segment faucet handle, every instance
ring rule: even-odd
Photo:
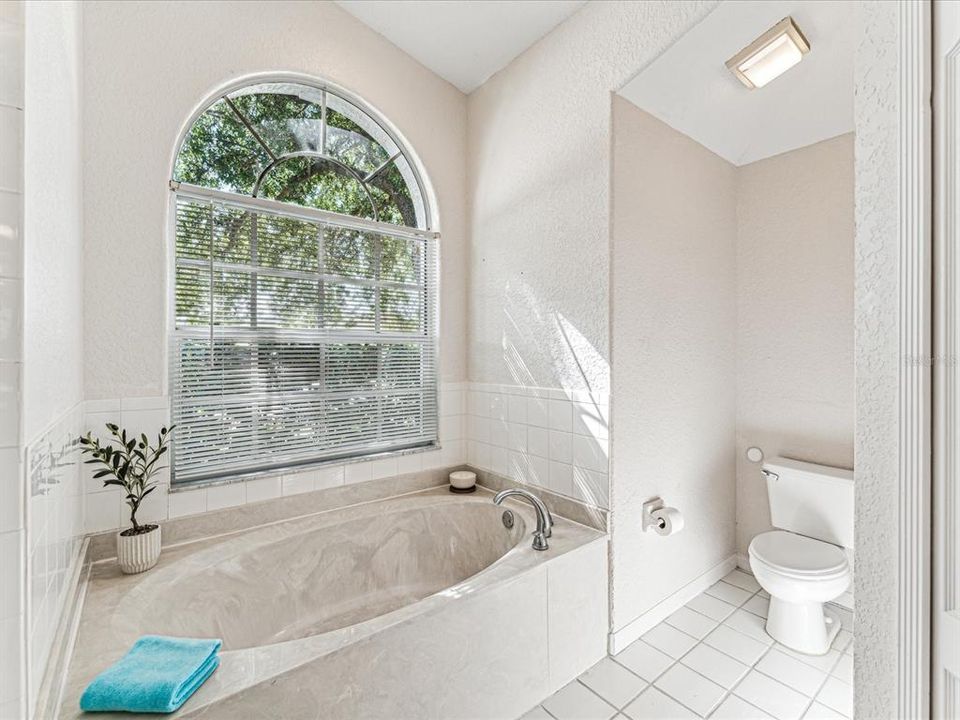
[[[549,535],[549,530],[544,532],[535,532],[533,535],[533,549],[540,551],[547,550],[549,546],[546,539]]]
[[[493,500],[494,504],[499,505],[507,498],[511,496],[516,496],[524,499],[532,505],[535,511],[537,519],[537,527],[534,533],[533,548],[537,550],[548,550],[547,538],[552,536],[553,517],[549,510],[540,498],[528,491],[520,488],[508,488],[497,493]]]

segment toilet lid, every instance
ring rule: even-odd
[[[772,531],[755,536],[749,547],[750,555],[774,570],[793,576],[827,576],[846,571],[848,566],[846,555],[840,547],[808,537],[784,531]]]

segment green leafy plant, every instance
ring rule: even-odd
[[[162,457],[167,452],[170,435],[175,426],[162,427],[153,446],[145,434],[127,436],[127,431],[112,423],[107,423],[106,427],[119,445],[105,443],[90,433],[79,438],[82,453],[92,457],[85,464],[101,465],[101,469],[94,473],[94,478],[104,478],[104,487],[118,486],[126,493],[125,500],[130,509],[130,520],[132,527],[123,531],[121,535],[137,535],[155,530],[157,525],[140,525],[135,516],[143,500],[156,489],[157,483],[151,479],[165,467],[158,464]]]

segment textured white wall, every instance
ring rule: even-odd
[[[84,343],[83,339],[82,78],[82,16],[80,5],[67,1],[25,2],[24,88],[23,327],[22,455],[25,459],[24,485],[26,534],[23,550],[26,570],[26,622],[23,630],[29,664],[26,668],[28,714],[32,714],[65,597],[70,570],[79,559],[80,540],[83,534],[83,506],[78,459],[69,451],[80,430]]]
[[[854,273],[853,178],[853,134],[845,135],[737,168],[737,211],[738,223],[737,264],[738,335],[737,340],[737,547],[745,555],[751,538],[770,528],[767,490],[759,466],[745,459],[744,452],[751,444],[761,447],[768,457],[780,455],[841,467],[853,468],[854,417],[853,316]]]
[[[610,116],[610,94],[708,12],[713,2],[591,2],[469,95],[468,151],[470,219],[469,377],[474,382],[528,385],[605,392],[609,385],[608,303]]]
[[[898,518],[899,430],[898,401],[899,331],[898,317],[899,233],[899,112],[898,3],[864,0],[858,5],[859,37],[856,60],[855,221],[856,228],[855,267],[856,468],[857,478],[855,531],[856,535],[855,637],[857,658],[855,669],[855,713],[857,718],[893,718],[897,716],[898,572]]]
[[[722,158],[616,95],[613,101],[613,181],[611,267],[612,402],[612,625],[615,632],[734,553],[735,490],[736,188],[736,168]],[[686,528],[671,538],[641,531],[642,502],[657,494],[684,513]]]
[[[24,188],[24,250],[23,419],[22,438],[29,445],[43,429],[82,400],[83,315],[82,273],[83,269],[81,120],[81,60],[80,7],[70,2],[28,3],[25,69]]]
[[[465,375],[465,226],[464,217],[466,101],[464,95],[334,4],[315,2],[91,2],[83,4],[85,27],[85,274],[86,398],[93,399],[164,395],[166,370],[167,190],[175,144],[180,130],[198,104],[224,83],[252,73],[292,71],[330,80],[358,94],[391,121],[418,154],[437,193],[442,234],[441,371],[445,380],[461,381]]]

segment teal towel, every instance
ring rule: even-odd
[[[99,675],[87,686],[80,700],[81,710],[88,712],[117,711],[144,713],[170,713],[175,711],[196,691],[218,666],[221,640],[180,638],[149,635],[139,638],[124,657]]]

